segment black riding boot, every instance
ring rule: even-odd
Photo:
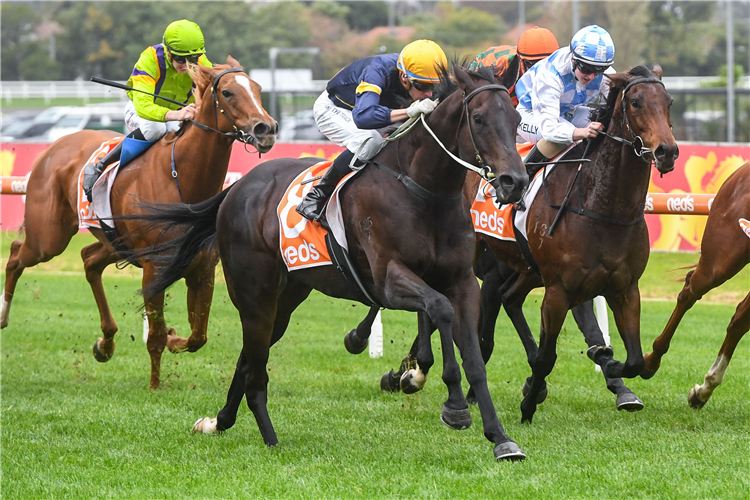
[[[539,150],[536,145],[531,149],[531,150],[524,161],[529,179],[530,182],[539,170],[545,166],[544,164],[534,165],[529,165],[529,163],[539,163],[548,162],[549,158],[545,157]]]
[[[92,200],[92,190],[96,181],[107,167],[114,162],[120,159],[120,157],[124,140],[123,140],[104,157],[96,163],[91,173],[84,172],[83,187],[87,199],[91,202]],[[136,129],[125,137],[134,138],[141,140],[146,140],[139,129]]]
[[[297,207],[296,211],[304,217],[310,220],[316,221],[321,218],[325,205],[329,198],[332,194],[337,184],[345,175],[351,171],[349,165],[354,155],[351,151],[345,150],[334,160],[333,164],[325,174],[317,185],[315,185]]]

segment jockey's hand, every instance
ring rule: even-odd
[[[587,127],[581,128],[575,128],[573,135],[573,140],[575,141],[583,139],[587,139],[596,137],[598,135],[598,131],[604,128],[602,124],[598,122],[591,122]]]
[[[165,121],[181,121],[195,118],[197,111],[197,109],[194,103],[192,103],[179,110],[170,110],[165,116]]]
[[[407,109],[407,113],[410,118],[416,117],[422,114],[426,115],[430,113],[434,110],[437,105],[437,102],[430,99],[424,99],[413,102]]]

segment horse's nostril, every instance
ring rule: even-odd
[[[513,190],[515,186],[515,183],[513,177],[509,175],[501,175],[499,178],[500,185],[505,192],[509,192]]]
[[[253,134],[257,137],[259,138],[264,137],[270,133],[271,129],[271,128],[268,124],[264,123],[258,123],[253,129]]]
[[[663,144],[658,146],[654,152],[655,157],[659,159],[663,159],[665,157],[667,148],[666,148]]]

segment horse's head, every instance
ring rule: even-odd
[[[624,125],[624,138],[633,142],[634,151],[648,161],[647,155],[651,155],[659,172],[663,174],[673,170],[675,161],[679,155],[679,150],[671,130],[670,107],[673,100],[661,82],[662,68],[655,63],[650,72],[645,66],[637,66],[628,72],[610,75],[612,92],[619,101],[620,106],[615,108],[614,118],[621,112]]]
[[[505,204],[519,201],[522,193],[528,183],[527,173],[515,146],[516,129],[520,122],[520,116],[513,105],[507,89],[513,85],[517,69],[511,68],[506,73],[506,81],[496,82],[492,67],[480,68],[477,72],[467,70],[454,63],[454,74],[456,83],[461,90],[463,111],[462,124],[458,134],[458,147],[460,156],[487,170],[487,175],[496,191],[496,198],[499,203]],[[514,62],[518,65],[518,57]]]
[[[261,87],[246,74],[235,59],[228,55],[226,65],[216,65],[212,68],[201,66],[192,66],[190,71],[197,88],[196,103],[199,110],[198,121],[208,120],[203,125],[216,126],[220,131],[235,135],[236,140],[253,145],[260,153],[267,153],[275,143],[278,127],[277,123],[261,105]],[[218,114],[223,115],[223,119],[218,118]]]

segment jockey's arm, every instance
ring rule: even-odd
[[[532,108],[534,113],[539,119],[539,125],[542,137],[549,142],[564,144],[571,144],[574,140],[575,126],[565,120],[561,120],[560,101],[562,95],[563,85],[559,78],[550,72],[540,72],[536,75],[537,79],[535,90],[532,100]]]
[[[360,79],[360,83],[356,90],[356,99],[352,114],[355,125],[360,129],[378,129],[404,119],[408,116],[405,109],[394,110],[380,104],[380,97],[382,92],[387,92],[388,76],[385,69],[378,65],[373,65],[365,68]]]

